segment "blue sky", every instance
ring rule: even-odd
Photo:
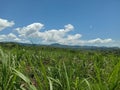
[[[40,44],[47,44],[56,43],[74,45],[84,45],[105,46],[119,46],[120,42],[120,0],[0,0],[0,41],[12,41],[30,43],[30,42]]]

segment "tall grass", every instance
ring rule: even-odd
[[[113,52],[94,50],[78,50],[64,49],[48,47],[42,46],[44,47],[36,47],[32,46],[30,47],[26,46],[22,47],[19,46],[11,48],[0,48],[0,90],[119,90],[120,88],[120,57],[118,54],[114,53],[114,49]]]

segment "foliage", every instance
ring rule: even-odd
[[[61,48],[46,46],[32,46],[16,45],[9,44],[5,46],[1,44],[0,53],[0,90],[119,90],[120,88],[120,55],[120,51],[119,49],[97,50],[98,49],[92,50],[83,50],[85,49],[76,50],[67,48]]]

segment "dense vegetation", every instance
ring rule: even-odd
[[[120,90],[120,49],[97,49],[93,50],[87,49],[82,49],[76,50],[67,48],[59,48],[47,46],[27,46],[21,45],[23,46],[13,43],[8,43],[6,44],[2,43],[0,48],[0,90]]]

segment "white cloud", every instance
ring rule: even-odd
[[[1,31],[6,28],[8,27],[12,27],[14,24],[14,22],[12,21],[8,22],[10,21],[3,19],[0,18],[0,31]]]
[[[39,42],[42,43],[48,44],[53,43],[57,43],[69,45],[84,45],[88,44],[92,45],[97,44],[102,44],[112,42],[112,39],[100,39],[100,38],[89,40],[81,40],[82,35],[78,33],[74,35],[71,35],[67,33],[70,32],[74,29],[74,26],[70,24],[64,26],[64,29],[60,29],[56,30],[57,29],[48,30],[43,32],[39,31],[43,28],[44,25],[40,23],[35,23],[31,24],[25,27],[21,28],[17,28],[16,30],[18,33],[20,37],[21,38],[27,40],[25,39],[29,40],[30,39],[35,41],[36,38],[38,44]]]
[[[25,27],[21,28],[16,28],[16,30],[21,38],[38,38],[43,40],[43,42],[49,42],[47,43],[52,42],[56,42],[64,38],[67,34],[67,32],[69,32],[75,28],[70,24],[66,25],[65,24],[65,29],[54,30],[56,29],[49,30],[42,32],[39,30],[42,29],[44,25],[40,23],[34,23],[32,24],[31,24]]]
[[[0,35],[0,41],[2,41],[6,39],[6,35]]]
[[[26,27],[20,28],[16,28],[16,30],[20,35],[21,37],[25,36],[26,37],[34,33],[39,31],[39,30],[43,28],[44,25],[40,23],[35,23],[31,24]]]
[[[65,31],[69,31],[68,32],[74,29],[74,26],[70,24],[66,25],[65,26]]]
[[[15,35],[16,34],[10,33],[7,35],[0,35],[0,41],[13,41],[18,42],[22,40]]]
[[[13,33],[12,32],[6,35],[0,35],[0,41],[12,41],[16,42],[29,43],[32,41],[32,42],[42,44],[46,44],[57,43],[69,45],[105,45],[112,42],[114,41],[110,38],[106,39],[104,39],[99,38],[88,40],[82,40],[82,35],[78,33],[74,34],[70,34],[69,31],[70,33],[73,29],[74,31],[74,26],[70,24],[65,25],[64,28],[60,29],[56,30],[58,29],[54,29],[43,31],[40,30],[43,29],[44,25],[41,23],[34,23],[29,25],[28,25],[21,28],[17,28],[14,30],[16,30],[18,34],[17,35]],[[9,22],[9,21],[4,19],[0,19],[0,31],[8,27],[12,27],[14,24],[14,22],[13,21]],[[89,27],[92,28],[92,25]]]
[[[6,36],[10,39],[14,39],[17,38],[15,34],[11,33]]]
[[[80,34],[76,34],[74,35],[68,35],[68,38],[66,39],[71,40],[77,40],[81,38],[83,36]]]
[[[67,37],[67,33],[74,29],[74,27],[70,24],[67,25],[66,24],[64,29],[54,30],[49,30],[44,32],[40,32],[40,35],[38,36],[42,36],[43,41],[46,42],[56,42],[54,43],[59,42]]]
[[[108,38],[110,39],[104,39],[96,38],[98,39],[88,40],[87,44],[88,43],[94,44],[99,43],[97,44],[102,43],[107,43],[112,42],[112,39]]]

